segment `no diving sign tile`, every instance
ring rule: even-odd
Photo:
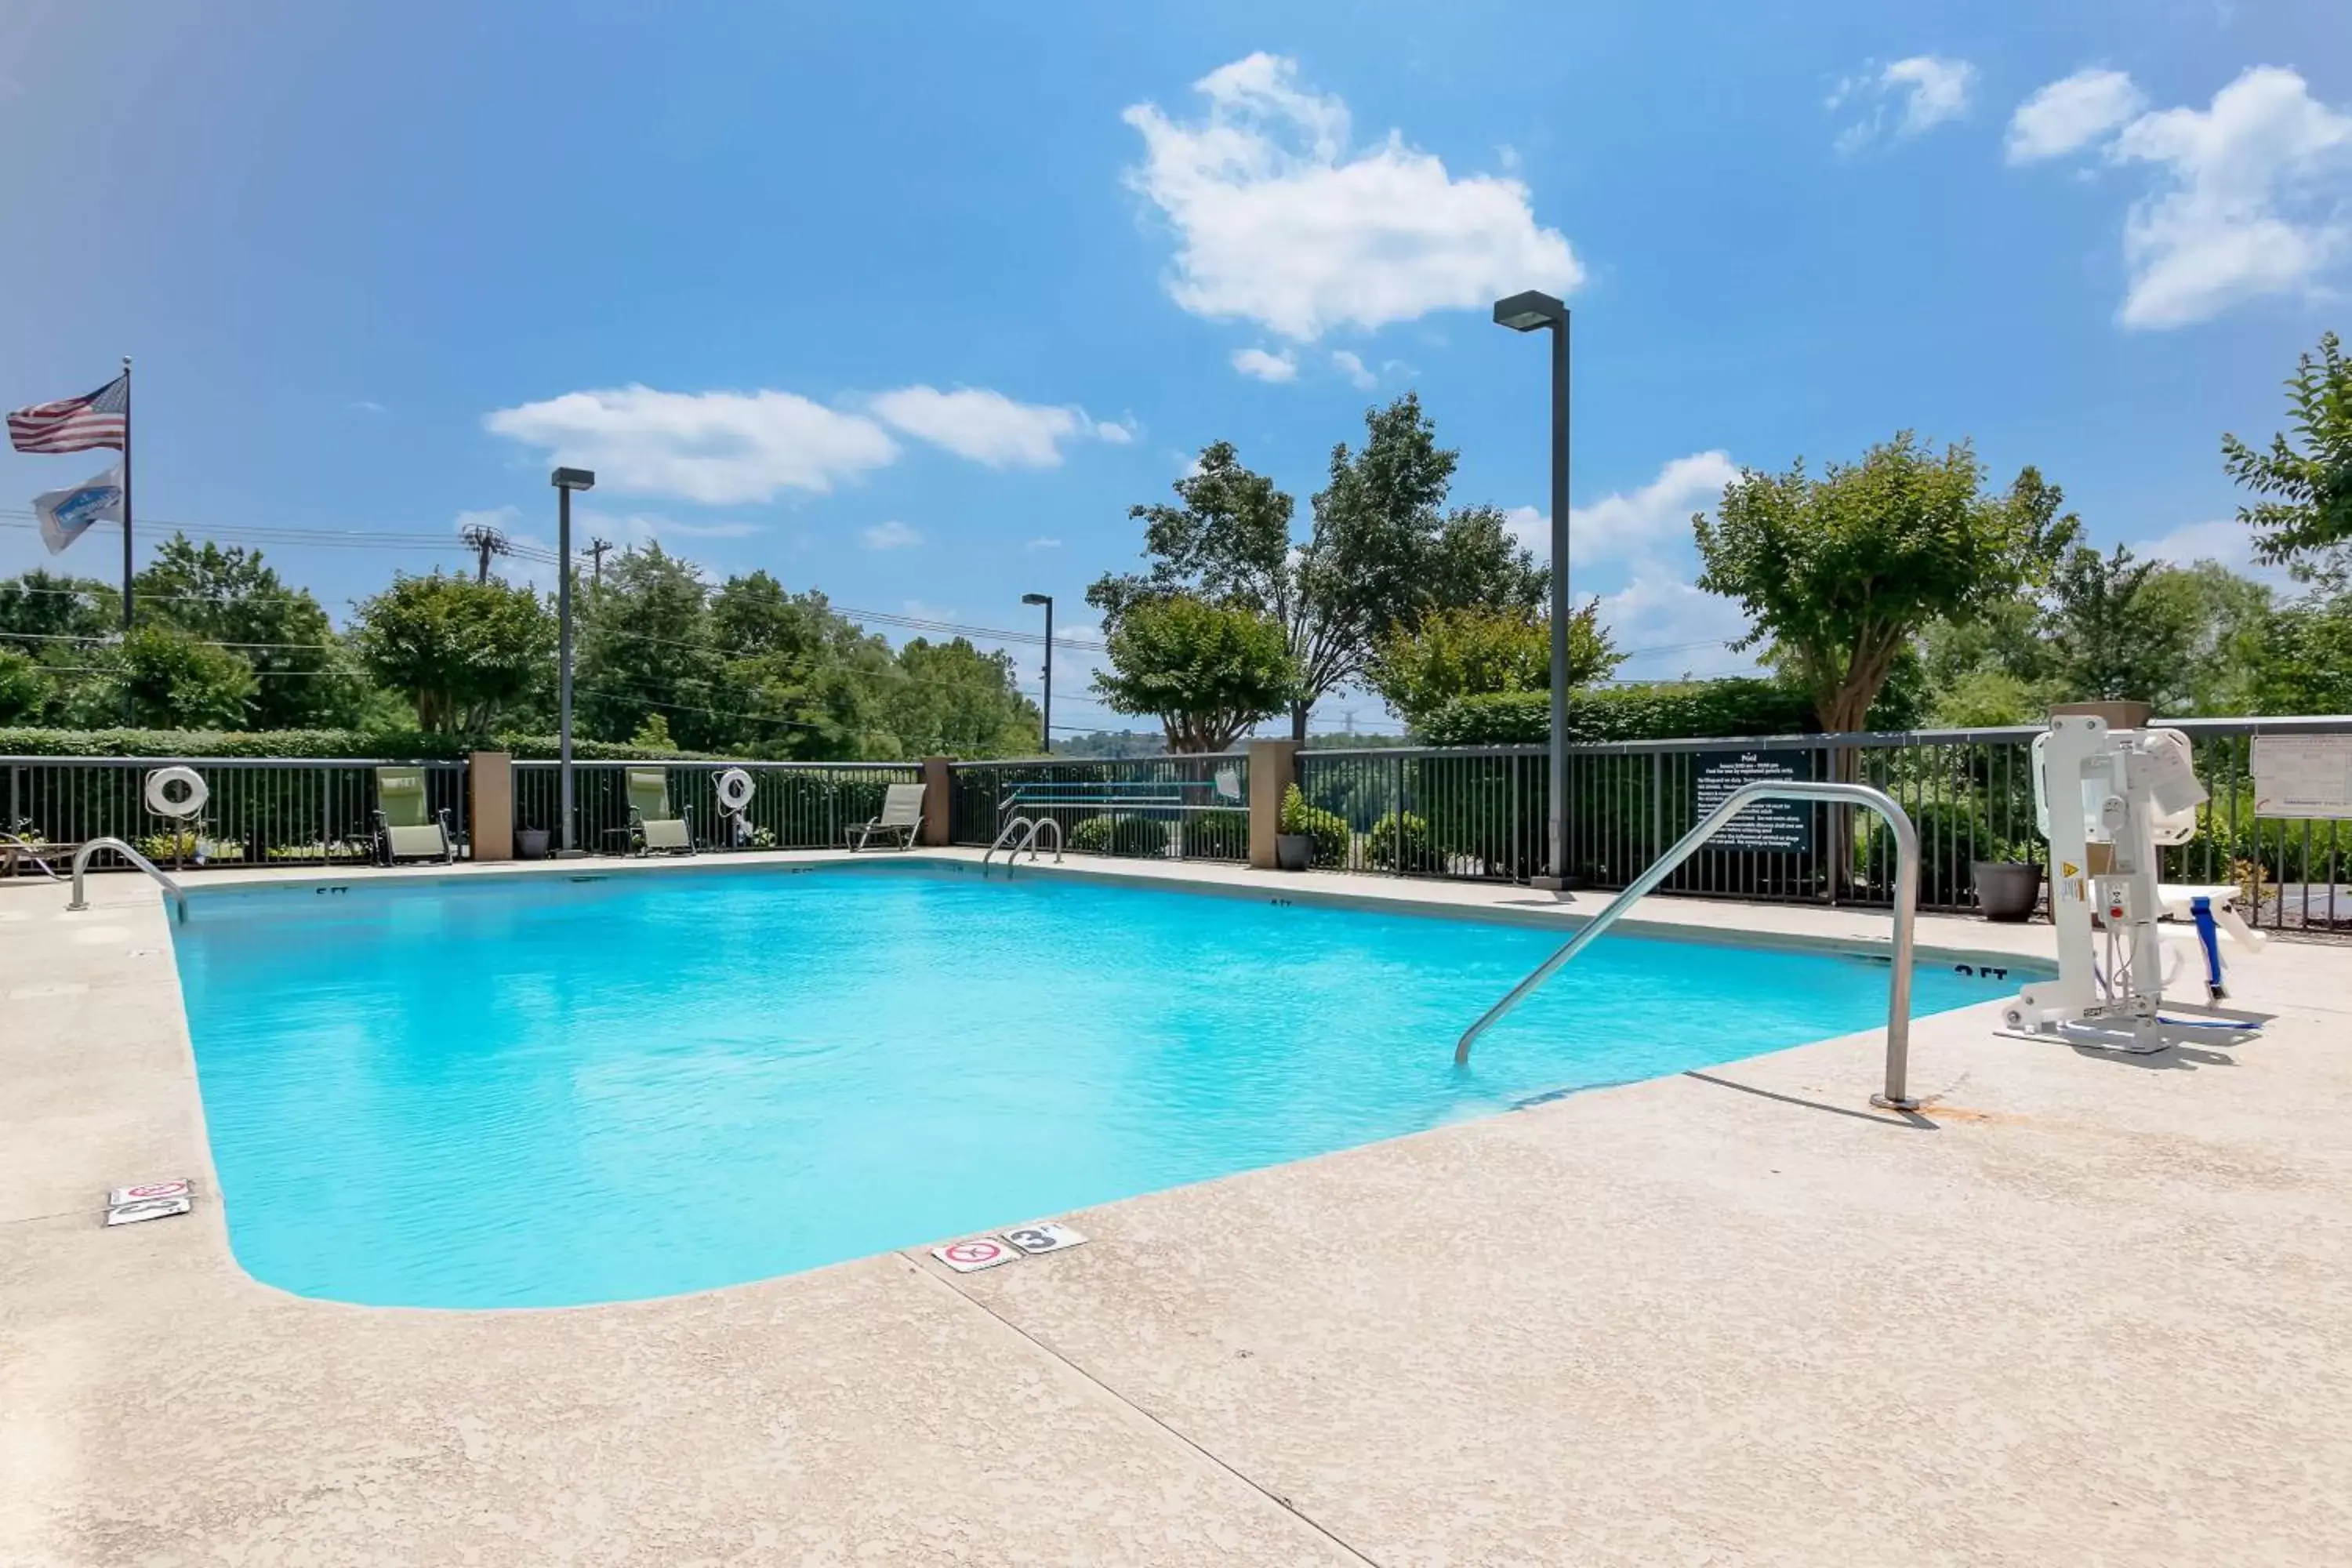
[[[931,1249],[932,1256],[960,1274],[976,1272],[1015,1260],[1024,1255],[999,1237],[985,1236],[960,1240]]]
[[[192,1209],[192,1183],[185,1178],[133,1184],[109,1191],[104,1225],[109,1227],[190,1213]]]

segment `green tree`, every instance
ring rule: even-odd
[[[709,619],[713,643],[723,667],[711,706],[726,713],[738,744],[766,756],[814,760],[870,758],[883,761],[909,753],[884,722],[883,700],[899,677],[888,645],[835,613],[821,593],[790,594],[771,574],[757,571],[730,579],[710,597]]]
[[[1037,707],[1018,691],[1012,658],[1003,652],[982,652],[962,637],[938,644],[918,637],[898,650],[895,679],[884,682],[881,691],[884,720],[905,756],[946,755],[971,758],[1039,754],[1041,718]]]
[[[1110,668],[1095,676],[1094,689],[1115,712],[1153,715],[1160,719],[1171,753],[1223,752],[1258,722],[1289,706],[1298,687],[1299,672],[1279,622],[1241,604],[1216,604],[1193,595],[1179,594],[1131,603],[1117,619],[1108,638]]]
[[[2256,530],[2256,556],[2264,563],[2288,564],[2302,580],[2321,574],[2340,590],[2347,574],[2347,546],[2352,546],[2352,360],[2344,355],[2336,332],[2322,335],[2315,353],[2299,355],[2296,372],[2286,383],[2292,433],[2275,433],[2267,450],[2254,448],[2229,433],[2221,438],[2225,468],[2239,484],[2267,499],[2240,509],[2238,518]]]
[[[2118,544],[2107,555],[2088,545],[2074,545],[2064,552],[2055,572],[2045,625],[2058,688],[2064,700],[2137,700],[2161,704],[2180,679],[2195,637],[2195,604],[2179,595],[2154,595],[2147,590],[2161,562],[2136,560],[2127,547]]]
[[[425,577],[397,577],[392,586],[359,605],[353,641],[365,667],[378,682],[412,701],[419,728],[429,731],[485,735],[503,718],[525,708],[548,679],[558,637],[554,618],[533,592],[494,581],[481,584],[436,573]]]
[[[657,712],[648,715],[630,736],[630,743],[635,746],[657,750],[667,750],[676,746],[665,717]]]
[[[37,658],[63,639],[94,643],[109,638],[121,629],[120,596],[116,590],[97,580],[67,576],[35,568],[0,585],[0,647],[13,646]]]
[[[2253,692],[2259,712],[2276,715],[2334,714],[2352,711],[2352,593],[2329,596],[2310,596],[2274,612],[2263,626]]]
[[[251,666],[237,654],[173,626],[141,625],[113,644],[85,649],[79,657],[92,672],[63,704],[61,716],[71,728],[100,728],[121,723],[153,728],[236,731],[249,729],[258,685]]]
[[[667,552],[656,542],[625,550],[607,565],[603,585],[583,602],[587,611],[578,625],[574,687],[575,720],[585,735],[604,740],[623,741],[651,715],[662,712],[684,747],[696,750],[726,750],[740,739],[740,725],[714,701],[723,658],[713,644],[709,612],[709,589],[694,563]]]
[[[141,620],[178,627],[191,636],[226,646],[251,666],[258,681],[249,721],[256,730],[341,726],[353,723],[366,709],[369,693],[364,673],[341,647],[327,615],[309,592],[289,587],[257,551],[193,542],[177,533],[162,544],[133,583]]]
[[[1138,602],[1179,594],[1246,608],[1278,623],[1299,674],[1291,709],[1293,737],[1304,740],[1313,702],[1363,675],[1379,638],[1432,611],[1452,607],[1533,608],[1543,597],[1546,574],[1509,536],[1500,511],[1489,506],[1444,510],[1458,452],[1440,447],[1414,394],[1369,412],[1361,448],[1333,447],[1327,487],[1313,498],[1313,522],[1305,541],[1291,537],[1295,501],[1268,479],[1242,465],[1231,442],[1204,447],[1195,471],[1173,485],[1179,504],[1137,505],[1129,515],[1145,523],[1145,573],[1107,575],[1090,587],[1087,601],[1104,613],[1108,630]]]
[[[2071,542],[2078,522],[2057,515],[2063,494],[2028,467],[2002,495],[1985,495],[1983,467],[1965,442],[1937,456],[1921,447],[1907,430],[1852,465],[1832,464],[1818,480],[1807,475],[1801,460],[1780,475],[1748,468],[1726,489],[1717,521],[1699,514],[1692,520],[1704,568],[1697,585],[1741,602],[1752,624],[1740,649],[1769,638],[1811,697],[1825,731],[1857,730],[1916,633],[1937,618],[1965,624],[2044,580],[2059,550]]]
[[[31,725],[42,722],[49,709],[53,678],[45,672],[37,660],[16,647],[0,643],[0,725]]]
[[[1550,684],[1550,623],[1526,612],[1452,608],[1425,616],[1414,627],[1393,630],[1379,642],[1366,677],[1393,711],[1417,732],[1455,699],[1511,691],[1548,690]],[[1623,659],[1599,624],[1597,598],[1576,614],[1569,627],[1569,683],[1572,689],[1610,675]]]

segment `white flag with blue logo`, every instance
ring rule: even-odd
[[[61,552],[93,524],[100,521],[121,521],[123,515],[124,490],[121,466],[118,465],[74,488],[38,494],[33,503],[44,539],[51,554]]]

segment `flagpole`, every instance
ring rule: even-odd
[[[122,446],[122,520],[123,547],[122,626],[126,635],[131,630],[133,623],[133,559],[132,456],[131,384],[131,358],[125,355],[122,360],[124,401],[124,427]]]

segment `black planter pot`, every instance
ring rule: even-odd
[[[529,860],[542,858],[547,855],[550,836],[548,830],[538,828],[518,828],[515,833],[515,848],[518,858]]]
[[[1972,877],[1981,912],[1990,921],[2022,922],[2031,919],[2040,905],[2042,868],[2038,862],[1973,861]]]
[[[1284,871],[1301,872],[1307,870],[1312,863],[1315,841],[1309,835],[1279,834],[1276,838],[1276,860],[1278,868]]]

